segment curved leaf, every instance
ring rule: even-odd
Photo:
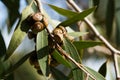
[[[33,13],[33,11],[31,7],[32,4],[33,4],[33,2],[31,2],[31,4],[24,9],[22,12],[21,18],[17,26],[17,27],[16,27],[17,29],[15,30],[15,32],[14,32],[7,51],[7,53],[5,59],[8,59],[13,53],[20,44],[25,37],[26,36],[26,33],[24,32],[23,31],[26,31],[27,32],[30,27],[30,26],[27,24],[26,19],[30,14]],[[25,28],[25,30],[22,29]],[[23,31],[22,30],[23,30]]]
[[[48,46],[48,36],[46,31],[44,30],[40,32],[39,32],[37,36],[37,44],[36,42],[37,47],[36,45],[37,50],[37,54],[39,65],[43,74],[45,77],[49,76],[49,71],[48,58],[49,51]],[[47,78],[46,77],[46,79],[47,79]]]
[[[92,12],[96,9],[96,7],[92,7],[94,8],[91,8],[80,13],[75,15],[68,19],[59,24],[60,25],[65,26],[65,27],[77,22],[81,20],[82,20]]]
[[[0,31],[0,61],[1,59],[6,53],[6,48],[4,40],[2,35]]]
[[[91,8],[80,13],[71,11],[70,10],[66,10],[55,6],[53,5],[51,5],[49,4],[50,7],[60,14],[69,18],[70,19],[66,20],[59,24],[60,25],[65,26],[65,27],[74,23],[80,20],[82,20],[97,8],[95,7]]]
[[[48,4],[50,7],[60,14],[69,18],[72,18],[70,17],[77,15],[75,14],[80,14],[77,12],[75,12],[61,8],[50,4]]]

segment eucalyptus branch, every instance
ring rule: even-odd
[[[104,44],[111,52],[114,57],[113,60],[114,58],[114,63],[116,75],[116,79],[119,80],[120,78],[118,74],[119,73],[118,70],[119,72],[117,61],[115,56],[118,54],[119,55],[120,55],[120,51],[114,48],[105,38],[101,35],[100,34],[92,23],[86,18],[84,20],[87,25],[89,25],[89,27],[94,33]],[[67,0],[68,4],[75,10],[78,12],[81,12],[83,10],[79,8],[73,0]]]
[[[111,52],[112,53],[119,54],[120,56],[120,51],[114,48],[106,39],[102,36],[91,22],[86,18],[84,20],[85,22],[94,33],[105,45]],[[67,0],[68,3],[72,8],[78,12],[82,12],[82,9],[79,8],[73,0]]]

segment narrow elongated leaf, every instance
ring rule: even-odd
[[[24,33],[28,31],[30,27],[26,22],[26,19],[28,16],[29,15],[32,13],[33,13],[33,11],[31,7],[31,6],[33,2],[30,4],[30,5],[25,8],[22,12],[21,18],[16,28],[17,28],[13,34],[12,38],[9,45],[5,59],[7,59],[12,55],[15,50],[20,44],[25,37],[26,35],[26,33]],[[24,32],[22,31],[26,31]],[[23,30],[23,29],[24,29],[25,30]]]
[[[100,68],[98,72],[104,76],[105,77],[107,72],[107,68],[106,70],[107,64],[106,63],[108,62],[105,62]]]
[[[62,72],[57,69],[53,67],[51,67],[51,69],[52,73],[55,78],[55,80],[69,80],[69,78],[62,73]]]
[[[50,4],[48,4],[50,7],[60,14],[69,18],[70,18],[76,15],[76,14],[80,14],[77,12],[75,12],[61,8]]]
[[[67,34],[74,37],[76,37],[82,36],[88,33],[86,32],[71,32]]]
[[[60,25],[67,26],[72,24],[80,20],[82,20],[97,8],[95,7],[94,7],[90,9],[84,11],[80,13],[71,11],[70,10],[66,10],[52,5],[49,5],[50,7],[60,14],[69,18],[68,20],[64,21],[58,25]]]
[[[49,49],[48,48],[48,38],[47,33],[44,29],[43,31],[39,32],[37,36],[37,45],[36,43],[37,47],[37,53],[39,65],[44,76],[47,77],[49,75],[49,71],[48,60]]]
[[[4,40],[2,35],[0,31],[0,61],[1,59],[6,53],[6,48]]]
[[[64,38],[64,41],[65,51],[70,54],[71,57],[78,62],[81,63],[81,61],[80,56],[75,47],[67,38]],[[83,74],[81,70],[77,68],[77,66],[71,62],[71,66],[73,70],[72,69],[73,73],[73,76],[74,80],[82,80],[83,78]]]
[[[68,67],[71,67],[69,62],[62,57],[63,56],[59,54],[57,50],[55,50],[52,54],[53,58],[57,60],[57,62],[58,62]]]
[[[87,10],[86,10],[80,13],[75,15],[68,19],[59,24],[60,25],[64,26],[68,26],[81,20],[82,20],[92,12],[97,8],[95,7],[92,8]]]
[[[78,50],[87,48],[92,47],[94,46],[104,44],[101,42],[89,41],[77,41],[73,42],[73,43]]]
[[[115,13],[115,1],[114,0],[110,0],[110,2],[109,0],[107,6],[106,19],[106,29],[107,35],[110,39],[112,33],[113,25],[114,13],[115,15],[114,11]]]
[[[86,69],[90,75],[91,75],[97,80],[106,80],[101,74],[88,67],[85,67],[84,65],[84,69]]]

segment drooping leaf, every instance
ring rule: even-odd
[[[75,12],[61,8],[50,4],[48,4],[50,7],[60,14],[69,18],[70,18],[76,15],[76,14],[80,14],[77,12]]]
[[[81,20],[82,20],[92,12],[96,9],[96,7],[92,7],[94,8],[91,8],[80,13],[75,15],[68,19],[59,24],[60,25],[64,26],[68,26]]]
[[[22,12],[21,18],[18,24],[17,25],[15,32],[14,32],[11,40],[9,45],[5,59],[8,59],[13,53],[20,44],[25,37],[26,36],[26,32],[28,31],[30,27],[27,23],[27,20],[26,19],[28,16],[29,15],[32,13],[33,13],[33,11],[31,7],[31,6],[33,3],[32,1],[31,4],[25,8]]]
[[[74,37],[76,37],[82,36],[88,33],[86,32],[71,32],[67,34]]]
[[[49,5],[50,7],[60,14],[69,18],[70,19],[66,20],[59,24],[60,25],[66,26],[65,27],[74,23],[80,20],[82,20],[97,8],[95,7],[91,8],[80,13],[71,11],[70,10],[66,10],[55,6],[53,5]]]
[[[100,68],[98,72],[104,76],[105,77],[107,72],[107,68],[106,70],[107,65],[105,64],[108,62],[105,62]]]
[[[0,61],[1,59],[6,53],[6,48],[4,40],[2,35],[0,31]]]
[[[63,42],[64,44],[65,50],[68,54],[69,52],[69,54],[73,59],[79,63],[81,63],[81,61],[80,56],[75,47],[67,38],[64,38]],[[82,80],[83,78],[83,72],[79,69],[78,69],[76,65],[71,62],[71,65],[73,73],[73,79],[76,80]]]
[[[115,10],[115,1],[114,0],[110,0],[110,2],[109,0],[107,6],[106,19],[106,33],[109,38],[110,38],[112,33],[113,27],[113,22],[114,16],[115,12],[114,14]]]
[[[58,62],[68,67],[71,67],[69,62],[65,59],[62,57],[63,56],[59,54],[57,50],[55,50],[52,54],[53,58],[57,60],[57,62]]]
[[[78,50],[87,48],[92,47],[94,46],[104,44],[101,42],[89,41],[77,41],[73,42],[73,43]]]
[[[1,0],[5,5],[7,7],[8,13],[8,30],[10,30],[15,22],[16,20],[16,19],[20,17],[19,9],[20,5],[19,7],[20,1],[21,0]]]
[[[69,80],[69,78],[62,73],[62,72],[57,69],[53,67],[51,67],[51,69],[52,73],[55,78],[55,80]]]
[[[37,36],[37,41],[36,46],[37,44],[36,48],[37,46],[37,55],[40,68],[42,72],[45,77],[49,76],[49,71],[48,58],[49,51],[48,46],[48,36],[46,31],[44,30],[40,32],[39,32]],[[47,79],[47,78],[46,77],[46,79]]]
[[[101,74],[88,67],[85,67],[84,65],[84,69],[86,69],[89,74],[93,76],[96,80],[106,80]]]

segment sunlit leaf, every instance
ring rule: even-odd
[[[6,53],[6,48],[4,40],[2,35],[0,31],[0,61],[1,59]]]
[[[110,0],[109,2],[108,0],[107,6],[106,19],[106,29],[107,35],[110,39],[112,33],[113,27],[113,22],[114,16],[115,12],[114,14],[115,10],[115,1],[114,0]]]
[[[53,67],[51,67],[51,69],[52,73],[55,78],[55,80],[69,80],[69,78],[62,73],[62,72],[57,69]]]
[[[105,78],[107,70],[106,68],[107,66],[106,61],[100,68],[98,72],[104,76]]]
[[[86,10],[80,13],[75,15],[68,19],[59,24],[60,25],[64,26],[68,26],[81,20],[82,20],[92,12],[97,8],[95,7],[92,8],[87,10]]]
[[[60,14],[69,18],[70,18],[76,15],[76,14],[80,14],[77,12],[75,12],[61,8],[50,4],[48,4],[50,7]]]
[[[13,53],[20,44],[25,37],[26,35],[26,33],[30,27],[26,22],[26,19],[28,16],[29,15],[32,13],[33,13],[33,11],[31,7],[31,6],[33,2],[30,4],[30,5],[25,8],[22,12],[21,18],[16,28],[17,28],[13,34],[12,38],[9,45],[5,59],[8,59]]]
[[[101,42],[89,41],[77,41],[73,42],[73,43],[78,50],[87,48],[92,47],[94,46],[104,44]]]
[[[101,74],[88,67],[85,67],[84,65],[84,69],[86,69],[89,74],[93,76],[96,80],[106,80]]]
[[[75,47],[67,38],[64,38],[64,41],[65,51],[70,54],[71,57],[78,62],[81,63],[81,61],[80,56]],[[82,80],[83,76],[82,74],[83,74],[81,70],[77,68],[77,66],[71,62],[72,72],[73,70],[73,76],[74,80]]]
[[[19,7],[20,1],[21,0],[1,0],[5,5],[7,7],[8,13],[8,30],[10,30],[15,22],[16,20],[16,19],[20,17],[19,9],[20,5]]]
[[[65,59],[62,57],[63,56],[59,54],[57,50],[55,50],[52,54],[53,58],[57,60],[57,62],[58,62],[68,67],[71,67],[69,62]]]
[[[66,20],[59,24],[60,25],[67,26],[77,22],[77,21],[82,20],[97,8],[95,7],[91,8],[80,13],[76,12],[74,12],[60,8],[52,5],[49,5],[50,7],[60,14],[65,16],[69,18],[70,19]]]
[[[67,34],[74,37],[76,37],[82,36],[88,33],[86,32],[71,32]]]
[[[49,71],[48,58],[49,51],[48,46],[48,36],[46,31],[44,30],[40,32],[39,32],[37,36],[37,44],[36,42],[37,48],[37,53],[39,65],[41,70],[45,77],[49,76]]]

